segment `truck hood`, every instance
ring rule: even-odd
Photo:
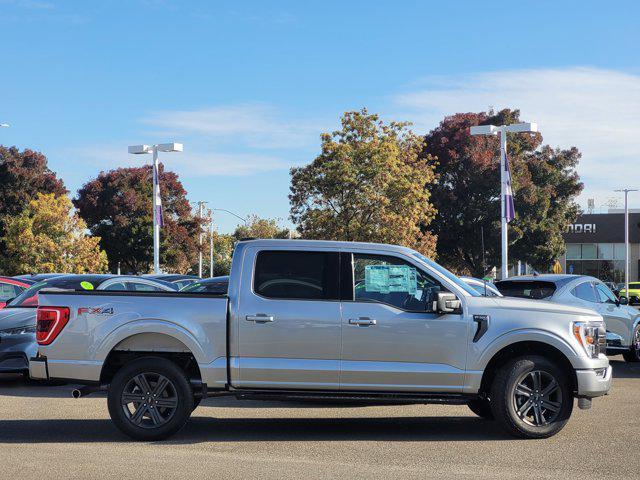
[[[15,308],[5,308],[0,311],[0,330],[2,330],[26,326],[33,326],[36,322],[37,308],[21,308],[17,307]]]
[[[558,304],[547,300],[533,300],[508,297],[472,297],[476,300],[479,299],[492,301],[494,308],[528,311],[547,313],[553,313],[566,314],[576,316],[589,316],[594,317],[594,320],[601,320],[602,316],[593,310],[574,306]]]

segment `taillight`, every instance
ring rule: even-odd
[[[38,307],[37,312],[36,337],[37,343],[40,345],[48,345],[52,343],[62,330],[69,320],[70,315],[70,311],[68,307],[50,307]]]

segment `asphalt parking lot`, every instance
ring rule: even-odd
[[[593,402],[591,411],[575,410],[571,421],[559,435],[547,440],[516,440],[506,436],[493,423],[476,418],[465,406],[324,407],[313,405],[239,401],[228,399],[207,399],[196,411],[184,430],[168,441],[156,443],[135,443],[120,434],[110,423],[104,397],[70,398],[70,386],[38,386],[26,384],[17,376],[0,376],[0,462],[3,479],[79,478],[143,479],[148,478],[302,479],[323,478],[452,478],[466,476],[477,478],[637,478],[640,465],[638,442],[640,427],[640,365],[631,365],[613,356],[615,381],[611,395]]]

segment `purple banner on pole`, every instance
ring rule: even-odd
[[[158,226],[163,228],[164,224],[163,215],[163,210],[160,192],[159,177],[157,169],[155,163],[153,166],[153,185],[155,200],[156,209],[155,213],[157,221]]]
[[[511,174],[508,156],[507,156],[505,151],[505,177],[506,181],[505,192],[505,208],[504,217],[508,223],[515,218],[515,209],[514,205],[512,188],[511,179]]]

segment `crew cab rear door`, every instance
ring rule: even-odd
[[[342,252],[343,283],[350,282],[351,298],[342,301],[342,342],[341,391],[373,391],[460,392],[464,381],[468,340],[468,324],[463,314],[439,314],[432,310],[437,291],[445,290],[439,280],[405,258],[393,254],[360,252]]]
[[[339,380],[341,319],[338,289],[339,275],[339,252],[311,248],[299,249],[285,247],[264,249],[257,247],[247,247],[243,263],[237,320],[237,358],[231,357],[233,386],[243,388],[315,389],[339,389]]]

